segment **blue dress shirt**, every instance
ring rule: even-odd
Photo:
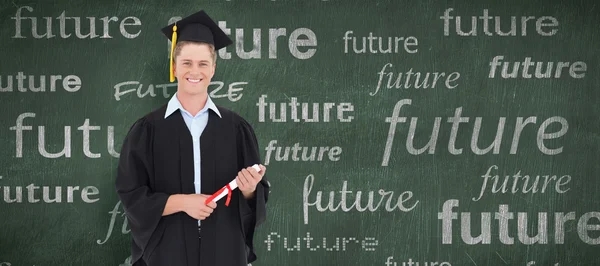
[[[209,96],[203,109],[198,112],[194,117],[188,111],[184,109],[177,97],[177,94],[174,94],[168,103],[164,118],[166,118],[173,113],[178,110],[180,111],[193,139],[194,175],[194,185],[196,194],[201,194],[201,168],[200,143],[199,145],[201,135],[208,122],[208,109],[213,110],[220,118],[221,115],[218,109]]]

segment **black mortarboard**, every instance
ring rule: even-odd
[[[202,10],[198,12],[188,16],[172,24],[162,28],[162,32],[166,35],[166,37],[172,41],[170,67],[170,79],[172,83],[174,81],[173,66],[173,55],[175,46],[178,41],[192,41],[209,43],[214,45],[216,50],[218,50],[233,43],[233,42],[211,18]]]

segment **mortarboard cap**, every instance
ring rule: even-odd
[[[202,10],[201,10],[161,29],[165,36],[172,41],[170,58],[170,81],[174,82],[173,63],[173,55],[175,46],[178,41],[192,41],[209,43],[214,45],[216,51],[233,43],[232,41],[212,19]]]

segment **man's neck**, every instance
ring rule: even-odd
[[[187,111],[193,116],[195,116],[199,111],[203,109],[206,104],[208,98],[208,94],[207,93],[203,93],[194,95],[185,94],[185,93],[178,92],[176,97],[177,97],[181,104],[183,108]]]

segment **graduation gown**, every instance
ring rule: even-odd
[[[194,194],[193,140],[180,112],[175,112],[164,119],[167,104],[137,120],[131,127],[124,140],[120,156],[115,185],[116,190],[126,214],[131,231],[132,241],[131,252],[133,265],[164,266],[172,265],[183,266],[244,266],[257,259],[254,250],[253,240],[255,228],[265,221],[268,196],[268,188],[266,176],[257,185],[254,199],[246,200],[238,188],[233,191],[229,206],[225,206],[225,198],[219,201],[216,208],[208,218],[202,221],[201,242],[198,237],[198,221],[184,212],[179,212],[166,216],[162,216],[168,197],[173,194]],[[201,193],[211,195],[234,179],[242,168],[261,163],[256,136],[250,124],[237,114],[217,105],[222,117],[210,110],[208,121],[199,141],[201,156]]]

